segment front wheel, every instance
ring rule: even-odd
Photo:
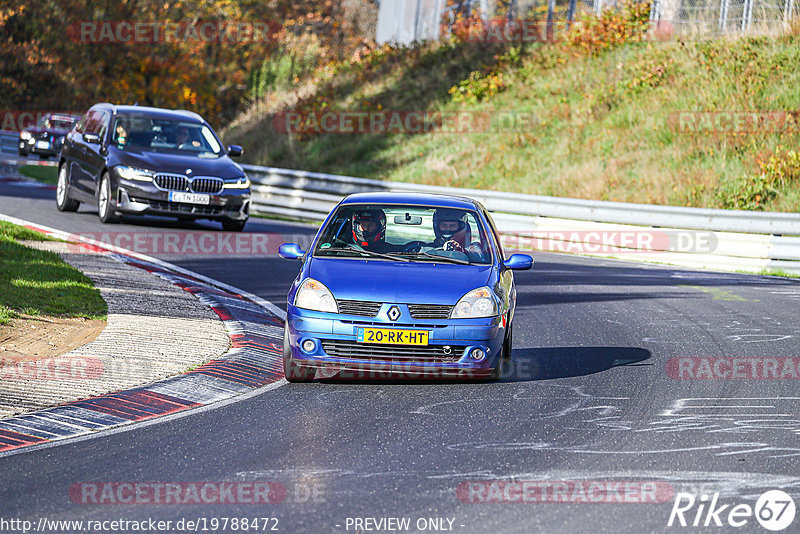
[[[512,362],[511,358],[512,344],[512,339],[513,331],[510,324],[502,346],[502,351],[497,360],[497,362],[490,375],[490,380],[497,380],[501,379],[506,369],[511,366]]]
[[[106,172],[102,177],[98,194],[98,214],[102,223],[111,223],[116,222],[117,216],[113,206],[113,200],[110,181],[108,174]]]
[[[224,231],[237,232],[241,232],[244,228],[247,221],[245,220],[240,220],[222,219],[222,226]]]
[[[287,321],[285,327],[283,350],[283,356],[284,372],[286,380],[293,383],[306,383],[312,381],[315,374],[314,370],[299,365],[294,362],[292,355],[291,347],[289,339],[289,326]]]
[[[63,212],[73,212],[77,210],[79,206],[79,202],[68,197],[67,191],[68,183],[68,164],[64,162],[59,169],[56,191],[57,209]]]

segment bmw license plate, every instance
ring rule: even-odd
[[[169,192],[169,201],[194,204],[201,204],[206,205],[210,204],[210,195],[182,192]]]
[[[396,344],[397,345],[428,345],[428,340],[429,332],[424,330],[405,330],[393,329],[371,328],[357,328],[357,341],[361,343]]]
[[[48,141],[41,140],[36,142],[35,146],[39,149],[49,149],[50,147],[50,142]]]

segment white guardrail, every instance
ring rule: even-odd
[[[251,165],[242,165],[253,183],[253,201],[251,209],[254,213],[308,221],[321,221],[345,195],[358,192],[379,191],[429,192],[464,196],[478,200],[491,212],[507,248],[522,251],[548,250],[672,264],[695,268],[758,272],[766,269],[800,273],[800,213],[780,213],[674,207],[550,197],[385,181]]]
[[[0,130],[0,152],[12,152],[16,154],[17,152],[18,133],[8,131]]]
[[[251,165],[242,165],[253,182],[253,213],[290,219],[320,222],[345,195],[358,192],[381,191],[430,192],[470,197],[480,201],[492,214],[507,248],[522,251],[545,250],[665,263],[695,268],[757,272],[764,270],[779,270],[800,274],[800,213],[781,213],[675,207],[551,197],[470,189],[464,189],[385,181]],[[0,135],[0,152],[16,152],[17,133],[2,131]]]

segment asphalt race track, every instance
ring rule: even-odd
[[[518,303],[514,334],[514,370],[500,383],[410,383],[339,381],[280,385],[222,406],[41,449],[35,448],[0,457],[0,500],[3,518],[86,520],[206,520],[207,531],[238,532],[231,525],[211,529],[214,518],[278,518],[266,526],[282,532],[404,531],[395,524],[366,522],[409,517],[409,531],[498,532],[764,532],[753,516],[743,527],[692,527],[699,504],[685,513],[689,527],[667,526],[678,491],[729,505],[718,517],[724,522],[735,504],[753,505],[765,490],[782,489],[800,503],[800,400],[798,359],[800,348],[800,281],[770,277],[690,271],[669,267],[541,253],[531,271],[517,273]],[[75,497],[75,488],[86,483],[269,482],[287,490],[274,504],[92,504]],[[0,184],[0,213],[76,233],[127,232],[221,232],[219,223],[127,218],[117,225],[100,225],[95,212],[83,207],[78,213],[57,213],[54,191]],[[158,257],[243,289],[285,308],[285,293],[300,264],[272,256],[156,253]],[[315,230],[307,225],[251,219],[245,232],[277,234],[284,240],[308,240]],[[607,502],[592,502],[575,494],[575,482],[626,483],[633,502],[620,503],[613,488]],[[548,496],[521,502],[479,502],[483,500],[522,500],[511,482],[538,481]],[[769,360],[780,377],[757,378]],[[657,492],[638,491],[638,482]]]

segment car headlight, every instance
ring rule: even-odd
[[[32,138],[32,134],[29,132],[24,130],[20,132],[20,139],[25,140],[33,139]]]
[[[233,179],[226,179],[224,184],[224,188],[229,189],[246,189],[251,186],[251,182],[247,176],[237,178]]]
[[[154,174],[152,171],[124,166],[119,166],[115,168],[117,173],[121,178],[132,180],[145,181],[152,182]]]
[[[324,312],[338,313],[338,308],[336,302],[331,292],[320,282],[311,278],[307,278],[302,284],[295,296],[294,303],[295,307]]]
[[[498,315],[498,309],[497,300],[492,290],[488,287],[482,287],[469,292],[462,297],[453,309],[451,313],[451,318],[471,318],[490,317]]]

